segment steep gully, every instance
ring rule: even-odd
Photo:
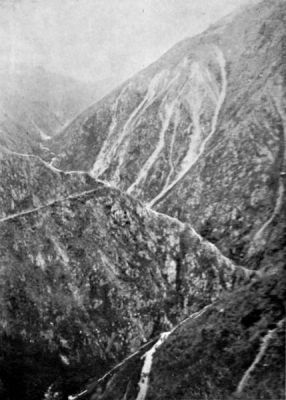
[[[96,178],[102,174],[108,167],[115,154],[119,154],[119,169],[123,161],[123,157],[127,146],[126,139],[130,130],[134,127],[139,116],[162,94],[161,84],[165,80],[167,72],[163,71],[154,77],[149,86],[146,95],[140,103],[131,114],[125,124],[117,141],[110,145],[109,138],[111,138],[116,125],[116,118],[118,103],[126,87],[121,93],[116,101],[113,114],[114,116],[110,127],[109,132],[95,163],[90,174]],[[114,180],[116,180],[115,176]]]
[[[212,137],[216,131],[219,114],[225,98],[226,97],[227,81],[226,66],[226,62],[223,54],[221,50],[216,46],[216,57],[218,62],[220,66],[222,82],[222,86],[221,90],[214,115],[212,121],[211,130],[209,134],[199,146],[196,142],[198,143],[201,135],[200,129],[199,118],[196,112],[193,113],[194,123],[195,127],[194,142],[194,146],[191,144],[183,162],[182,161],[181,171],[175,180],[162,190],[149,204],[150,208],[154,206],[164,199],[173,188],[182,180],[192,167],[197,161],[203,153],[205,149],[207,144]]]
[[[165,106],[165,119],[161,114],[162,122],[162,128],[159,135],[159,141],[155,149],[144,165],[137,177],[134,183],[128,188],[127,193],[131,193],[134,188],[142,181],[146,179],[148,173],[160,153],[164,147],[165,134],[169,126],[170,122],[172,116],[177,103],[180,98],[181,94],[184,89],[184,85],[174,100],[169,104],[167,103]]]
[[[127,189],[127,193],[132,194],[138,185],[144,182],[165,145],[165,136],[173,117],[174,120],[174,130],[170,145],[169,160],[169,172],[162,190],[156,197],[149,202],[148,206],[152,207],[162,200],[184,177],[204,152],[207,144],[216,131],[219,116],[226,94],[227,85],[226,62],[222,51],[216,46],[213,47],[215,58],[220,68],[221,80],[221,86],[220,93],[213,83],[209,71],[197,62],[192,62],[190,74],[183,84],[178,83],[180,76],[180,71],[167,83],[169,72],[164,70],[153,77],[148,87],[147,94],[131,114],[121,130],[119,136],[114,135],[117,124],[117,112],[118,104],[124,92],[128,87],[124,88],[117,98],[113,107],[112,120],[107,136],[98,156],[90,172],[93,177],[98,178],[106,171],[114,157],[118,156],[118,164],[111,181],[114,185],[119,183],[120,169],[124,161],[129,142],[129,135],[135,128],[140,118],[152,104],[164,94],[159,115],[162,124],[157,145],[140,170],[135,180]],[[172,182],[171,179],[174,172],[173,152],[179,119],[178,107],[182,99],[188,104],[194,127],[188,150],[181,164],[180,171]],[[209,95],[215,105],[215,109],[211,124],[210,133],[202,141],[202,132],[200,122],[200,116],[203,100],[200,94],[200,86],[203,82],[207,88]],[[172,100],[172,92],[178,92]],[[181,67],[186,67],[186,59]]]
[[[220,95],[217,88],[214,84],[210,72],[196,61],[192,63],[190,73],[183,83],[180,83],[181,72],[186,70],[188,66],[187,58],[178,66],[178,70],[168,82],[170,71],[164,70],[154,76],[148,86],[147,92],[142,101],[135,108],[117,135],[116,128],[118,128],[117,113],[118,105],[128,86],[123,89],[115,101],[112,110],[112,120],[106,138],[91,170],[91,175],[96,178],[102,175],[108,168],[113,160],[117,158],[117,167],[110,181],[117,185],[120,181],[120,170],[124,161],[130,140],[130,135],[135,130],[137,123],[151,105],[164,94],[159,111],[159,118],[162,124],[157,145],[140,170],[135,180],[126,191],[132,194],[138,185],[143,183],[155,162],[165,146],[165,135],[175,114],[174,130],[169,157],[169,164],[170,170],[163,189],[151,202],[150,205],[170,190],[180,181],[204,151],[205,143],[215,131],[220,110],[226,94],[227,81],[225,67],[225,60],[222,51],[215,45],[213,50],[221,71],[222,86]],[[188,149],[181,166],[181,171],[174,182],[170,182],[174,167],[172,159],[178,120],[178,109],[182,99],[189,105],[194,125],[194,131]],[[200,93],[200,86],[203,82],[212,100],[216,106],[211,128],[211,132],[203,142],[200,121],[200,115],[202,104]]]

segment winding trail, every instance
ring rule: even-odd
[[[76,198],[96,192],[100,188],[94,188],[87,191],[84,191],[77,193],[72,194],[66,197],[62,197],[55,199],[53,199],[45,204],[38,207],[26,210],[13,214],[8,215],[0,219],[0,223],[3,222],[15,219],[15,218],[30,214],[41,210],[51,206],[52,205],[59,202],[63,202],[67,200]],[[5,148],[5,152],[9,154],[15,155],[19,157],[28,158],[33,158],[37,160],[46,167],[53,172],[67,176],[72,175],[80,175],[85,176],[83,175],[91,176],[87,171],[63,171],[56,168],[51,165],[43,160],[37,155],[24,154],[15,152]],[[115,188],[110,183],[99,179],[94,180],[94,181],[110,188]]]
[[[255,234],[252,240],[251,246],[249,248],[248,252],[248,256],[250,256],[256,252],[258,247],[260,249],[266,245],[270,231],[268,229],[273,222],[275,218],[279,216],[281,210],[283,205],[283,201],[285,194],[285,186],[286,152],[286,113],[283,109],[281,104],[270,94],[270,96],[273,105],[280,117],[282,122],[283,128],[283,136],[281,139],[281,157],[280,174],[278,180],[278,187],[276,197],[275,205],[273,210],[270,216]]]
[[[217,47],[215,47],[216,58],[220,66],[222,83],[222,87],[212,121],[211,128],[209,135],[203,141],[198,149],[198,151],[192,147],[192,141],[187,154],[182,164],[182,169],[177,178],[167,187],[160,192],[154,199],[149,202],[149,206],[152,207],[154,206],[163,200],[178,183],[182,180],[204,152],[206,147],[206,146],[216,131],[217,127],[217,124],[220,112],[226,96],[227,85],[226,61],[222,51]],[[198,117],[197,114],[194,120],[195,128],[195,147],[198,146],[198,137],[200,130]]]
[[[25,158],[33,158],[37,160],[50,170],[57,173],[64,175],[87,175],[89,176],[97,182],[102,183],[109,187],[115,188],[115,186],[110,183],[110,182],[99,179],[95,179],[88,171],[84,170],[75,170],[65,171],[57,168],[52,165],[52,161],[53,162],[55,158],[54,157],[50,163],[49,163],[45,161],[40,157],[36,155],[32,154],[27,154],[15,152],[5,148],[5,153],[11,154],[14,155]]]
[[[246,387],[251,376],[257,365],[259,364],[266,352],[270,343],[278,329],[282,327],[283,323],[285,322],[285,318],[283,318],[283,319],[279,321],[274,329],[268,331],[268,333],[263,337],[259,351],[254,360],[248,369],[247,369],[239,383],[236,390],[236,394],[239,395],[243,392],[244,388]]]
[[[42,205],[38,207],[19,212],[20,213],[11,214],[7,216],[0,219],[0,223],[1,223],[21,217],[27,215],[34,213],[36,213],[41,210],[45,209],[57,203],[65,202],[65,201],[74,199],[82,197],[86,195],[92,194],[99,190],[99,188],[95,188],[90,190],[70,195],[69,196],[50,201],[44,205]]]
[[[49,163],[45,161],[40,157],[36,155],[32,154],[29,154],[19,153],[5,148],[5,153],[6,153],[18,156],[18,157],[29,158],[33,158],[39,161],[43,164],[49,169],[55,172],[66,174],[68,172],[63,171],[58,169],[52,165],[52,162]]]

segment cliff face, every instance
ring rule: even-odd
[[[237,15],[230,16],[195,38],[187,39],[177,45],[159,60],[84,113],[57,138],[58,157],[54,163],[64,170],[83,169],[90,171],[94,176],[108,181],[142,200],[153,208],[190,223],[211,241],[216,243],[223,253],[238,262],[247,262],[254,268],[269,268],[269,252],[280,265],[283,255],[276,250],[273,242],[282,240],[284,229],[279,223],[285,214],[283,208],[285,189],[285,84],[285,1],[263,1]]]

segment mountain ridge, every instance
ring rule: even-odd
[[[71,170],[77,169],[93,171],[94,176],[112,183],[160,211],[191,223],[199,232],[205,232],[210,240],[214,240],[224,254],[240,263],[250,262],[257,269],[261,266],[267,267],[268,262],[256,254],[263,253],[254,236],[272,215],[278,186],[281,199],[284,183],[283,172],[285,155],[281,153],[285,138],[285,77],[283,40],[285,29],[285,2],[276,0],[271,2],[263,1],[239,13],[224,25],[221,21],[203,33],[191,39],[185,39],[149,67],[138,74],[84,113],[58,137],[53,145],[56,155],[54,162],[60,169]],[[276,229],[273,220],[267,227],[267,236]],[[235,235],[230,230],[229,225],[237,225]],[[222,211],[216,206],[220,202]],[[279,211],[284,215],[284,207]]]
[[[151,65],[75,118],[63,132],[45,143],[45,149],[15,148],[8,150],[2,145],[0,157],[0,354],[0,397],[4,399],[55,400],[77,399],[128,400],[202,400],[233,400],[239,398],[247,400],[282,400],[285,389],[285,251],[286,247],[285,156],[286,76],[284,62],[285,50],[286,2],[279,0],[263,1],[219,22],[197,37],[184,40]]]

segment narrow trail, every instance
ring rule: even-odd
[[[263,337],[259,351],[254,360],[250,366],[246,371],[243,376],[238,385],[235,394],[240,395],[243,391],[247,385],[249,380],[251,377],[251,375],[255,369],[262,359],[266,352],[270,343],[278,329],[282,327],[283,323],[285,322],[285,318],[283,318],[283,319],[279,321],[274,329],[268,331],[266,335]]]
[[[19,153],[5,148],[5,152],[9,154],[10,154],[25,158],[33,158],[39,161],[43,164],[49,169],[55,172],[62,173],[67,173],[64,171],[60,170],[53,166],[49,163],[45,161],[40,157],[38,156],[33,154],[29,154]]]
[[[0,223],[3,223],[7,221],[15,219],[19,217],[20,217],[34,213],[36,213],[41,210],[45,209],[57,203],[61,203],[70,200],[82,197],[90,194],[97,193],[95,192],[99,190],[99,188],[95,188],[90,190],[70,195],[69,196],[50,201],[44,205],[40,206],[36,208],[30,209],[17,213],[9,215],[0,219]]]
[[[167,187],[160,192],[154,199],[149,202],[149,206],[152,207],[154,206],[164,199],[170,192],[186,175],[192,167],[197,161],[205,151],[206,146],[216,131],[219,115],[226,96],[227,84],[226,61],[222,52],[218,47],[215,47],[216,58],[219,64],[221,72],[222,86],[221,90],[215,111],[212,121],[210,133],[204,140],[201,144],[196,154],[194,154],[194,150],[190,147],[188,152],[183,162],[183,166],[181,171],[176,179]],[[200,129],[198,125],[198,120],[197,116],[194,122],[197,124],[196,128],[196,133],[198,136]]]
[[[116,189],[108,182],[98,179],[95,180],[87,171],[63,171],[56,168],[51,165],[43,160],[37,155],[19,153],[6,149],[5,148],[5,152],[9,154],[15,155],[19,157],[28,158],[33,158],[37,160],[42,164],[48,169],[55,173],[59,173],[66,176],[73,175],[89,176],[93,179],[95,183],[99,183],[107,187]],[[57,199],[53,199],[45,204],[38,207],[22,211],[18,213],[8,215],[0,219],[0,223],[33,213],[51,206],[52,205],[59,202],[63,202],[69,199],[77,198],[88,194],[95,193],[99,188],[94,188],[87,191],[83,191],[78,193],[72,194],[66,197],[62,197]]]
[[[107,186],[116,188],[112,184],[107,181],[106,181],[99,179],[95,179],[88,171],[82,170],[77,170],[65,171],[57,168],[52,165],[52,162],[54,159],[49,163],[43,160],[43,159],[36,155],[32,154],[27,154],[15,152],[5,148],[5,153],[6,153],[14,155],[25,158],[33,158],[37,160],[46,167],[50,170],[56,173],[58,173],[62,175],[85,175],[89,176],[97,182],[103,183]]]
[[[269,94],[273,105],[280,117],[283,125],[283,136],[281,139],[281,157],[280,174],[278,180],[278,185],[275,204],[274,208],[270,216],[259,229],[255,234],[252,240],[251,246],[249,248],[248,252],[248,256],[251,256],[255,252],[257,248],[263,248],[266,244],[270,231],[269,229],[275,218],[279,216],[281,210],[283,205],[283,200],[285,196],[285,179],[286,167],[285,163],[286,159],[286,113],[283,109],[282,106],[272,94]]]

